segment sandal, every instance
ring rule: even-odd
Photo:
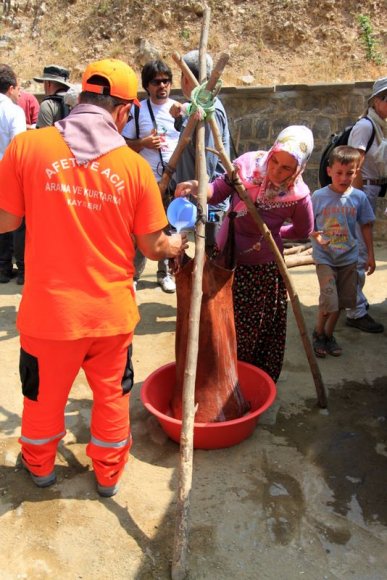
[[[326,337],[324,334],[320,335],[318,335],[316,331],[313,331],[313,346],[314,352],[316,356],[321,358],[325,358],[327,353],[326,342]]]
[[[332,335],[331,337],[327,337],[325,338],[325,342],[326,352],[331,355],[337,357],[341,355],[342,353],[342,349],[338,344],[334,336]]]

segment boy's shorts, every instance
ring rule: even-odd
[[[332,267],[325,264],[316,264],[316,270],[320,287],[319,307],[325,315],[343,309],[356,307],[357,285],[357,263],[352,264],[339,267]]]

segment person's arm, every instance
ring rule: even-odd
[[[367,148],[371,138],[372,138],[373,128],[372,123],[369,119],[361,118],[353,127],[348,138],[348,145],[357,149],[361,155],[361,159],[358,172],[352,185],[356,188],[363,189],[363,179],[361,170],[365,157]]]
[[[199,185],[197,180],[190,180],[182,182],[177,184],[174,194],[175,197],[182,197],[191,196],[196,199],[198,195],[198,185]],[[210,184],[208,184],[207,189],[207,200],[211,199],[213,190]]]
[[[39,103],[35,96],[31,94],[29,97],[30,101],[30,111],[29,109],[30,117],[30,124],[27,124],[27,130],[35,129],[39,113],[40,107]]]
[[[151,149],[161,149],[162,143],[160,137],[155,129],[153,129],[150,135],[143,138],[135,139],[131,139],[127,138],[123,135],[128,146],[136,152],[139,153],[142,149],[146,148]]]
[[[355,178],[352,184],[352,186],[358,189],[363,189],[363,179],[362,175],[361,168],[364,162],[365,156],[365,151],[362,149],[358,149],[359,153],[361,154],[361,158],[357,173]]]
[[[121,133],[129,147],[133,150],[138,153],[144,148],[151,149],[160,149],[162,145],[161,140],[155,128],[152,128],[148,135],[144,136],[149,130],[146,120],[136,106],[134,111],[134,115],[125,126]]]
[[[20,106],[15,106],[15,113],[12,118],[10,124],[9,128],[10,132],[9,134],[11,139],[20,133],[26,131],[27,128],[26,123],[25,115],[23,110]]]
[[[326,237],[325,236],[324,232],[320,230],[316,231],[311,232],[310,237],[314,239],[320,246],[325,247],[329,245],[330,243],[330,239]]]
[[[156,231],[156,232],[134,236],[138,247],[142,254],[146,257],[153,260],[160,260],[168,258],[175,258],[184,252],[184,250],[188,248],[188,238],[186,233],[178,234],[166,235],[163,230]]]
[[[36,124],[36,128],[40,128],[48,126],[52,126],[54,124],[55,114],[55,101],[51,100],[43,100],[40,106],[38,117]]]
[[[209,177],[209,181],[212,182],[218,177],[225,173],[225,169],[219,156],[212,151],[216,149],[214,138],[211,130],[208,124],[206,124],[205,133],[206,159],[207,172]],[[225,152],[228,158],[230,157],[230,145],[228,124],[226,114],[223,107],[219,101],[215,110],[215,118],[222,141]]]
[[[373,243],[372,222],[364,224],[360,224],[362,234],[367,250],[367,260],[366,269],[367,275],[371,275],[375,271],[376,265],[375,261]]]
[[[15,230],[21,225],[22,221],[22,217],[17,216],[2,209],[0,209],[0,233],[4,233]]]
[[[291,218],[292,222],[293,223],[284,225],[280,229],[280,234],[281,238],[292,239],[303,239],[308,237],[314,229],[314,218],[312,204],[310,196],[308,195],[296,204],[294,212]]]
[[[236,191],[229,182],[226,174],[218,177],[211,183],[208,183],[207,188],[207,201],[211,200],[211,204],[217,204],[226,199]],[[175,197],[190,196],[197,198],[198,192],[198,180],[187,180],[177,184],[175,191]]]

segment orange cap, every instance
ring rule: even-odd
[[[132,101],[138,106],[141,106],[137,98],[138,83],[136,75],[131,67],[121,60],[117,59],[106,59],[94,62],[88,65],[82,77],[82,90],[100,94],[105,94],[125,100]],[[110,86],[110,90],[106,87],[88,83],[89,79],[95,74],[108,80]]]

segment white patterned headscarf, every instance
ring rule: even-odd
[[[292,125],[286,128],[279,134],[269,152],[259,151],[246,153],[233,162],[237,168],[240,179],[253,200],[263,199],[267,202],[293,202],[308,195],[309,191],[301,176],[312,153],[314,144],[312,131],[305,126]],[[280,186],[271,183],[267,175],[268,163],[272,155],[279,151],[287,152],[297,160],[297,167],[293,175]]]

